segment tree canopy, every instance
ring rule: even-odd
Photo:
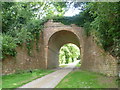
[[[97,44],[106,51],[115,56],[119,58],[120,56],[120,22],[120,12],[119,14],[120,8],[120,2],[89,2],[85,3],[77,2],[78,3],[74,3],[76,8],[79,7],[81,7],[81,11],[78,15],[71,17],[64,17],[54,18],[54,21],[61,22],[67,25],[74,24],[75,24],[84,28],[85,34],[88,36],[92,35],[95,39]]]
[[[61,47],[59,56],[59,60],[60,64],[64,64],[62,63],[67,64],[70,62],[73,62],[78,59],[80,59],[80,51],[78,47],[76,45],[69,43],[70,44],[66,44],[62,47]]]
[[[73,24],[75,24],[84,28],[85,32],[85,34],[89,37],[90,35],[94,37],[96,41],[97,44],[106,51],[107,51],[114,56],[119,57],[120,57],[120,22],[120,12],[119,14],[120,8],[120,2],[68,2],[20,2],[2,2],[2,8],[1,12],[2,16],[2,34],[0,34],[0,39],[2,40],[0,48],[3,54],[2,58],[7,55],[11,55],[14,56],[18,53],[14,50],[18,45],[22,45],[22,43],[26,43],[29,55],[32,47],[31,42],[36,41],[36,44],[38,44],[37,41],[39,40],[40,32],[42,31],[43,25],[48,19],[52,19],[57,22],[61,22],[68,25]],[[68,10],[70,4],[74,4],[73,6],[76,8],[80,9],[81,11],[78,15],[71,17],[65,17],[63,16],[66,10]]]
[[[2,44],[1,42],[0,50],[2,51],[3,57],[1,55],[1,58],[3,58],[7,55],[10,55],[15,56],[17,52],[16,52],[15,48],[19,45],[23,44],[21,43],[26,43],[27,48],[28,50],[28,54],[30,54],[30,50],[32,47],[31,42],[36,41],[36,44],[38,44],[37,42],[39,39],[40,32],[42,31],[43,25],[47,20],[52,18],[56,16],[62,16],[64,14],[66,5],[64,2],[2,2],[2,8],[1,12],[2,16],[2,34],[0,35],[0,39],[2,39]]]

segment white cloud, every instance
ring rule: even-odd
[[[77,14],[79,14],[80,10],[76,8],[71,8],[63,15],[66,16],[73,16]]]

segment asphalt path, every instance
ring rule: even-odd
[[[80,63],[79,62],[79,60],[76,61],[67,65],[66,67],[62,68],[59,69],[54,72],[51,73],[47,75],[32,81],[33,82],[30,82],[18,88],[55,88],[58,83],[69,73],[75,68],[76,64]]]

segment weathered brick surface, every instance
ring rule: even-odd
[[[34,45],[31,56],[28,55],[28,52],[25,44],[24,43],[21,47],[17,47],[16,49],[17,51],[17,55],[16,57],[12,57],[10,56],[3,60],[2,61],[2,74],[6,74],[13,73],[20,70],[29,70],[34,69],[45,68],[45,61],[42,59],[46,59],[44,58],[44,54],[43,50],[44,52],[44,46],[43,37],[42,35],[44,34],[41,34],[41,36],[39,42],[39,49],[40,47],[39,51],[40,49],[39,53],[37,50],[36,52],[36,46],[35,42]]]
[[[2,71],[4,74],[16,72],[14,71],[18,70],[33,69],[38,68],[36,69],[42,68],[46,68],[44,69],[58,67],[59,63],[58,62],[58,57],[60,48],[65,44],[70,43],[72,43],[76,45],[80,48],[81,52],[81,58],[82,62],[81,69],[106,74],[110,76],[116,76],[117,74],[117,60],[113,57],[105,52],[95,44],[92,37],[87,37],[84,35],[84,31],[81,27],[77,27],[76,25],[67,26],[60,23],[49,21],[46,24],[45,22],[43,33],[41,34],[39,43],[40,52],[37,52],[34,48],[32,52],[32,56],[29,56],[25,47],[24,45],[23,48],[19,47],[17,49],[18,53],[16,57],[16,58],[9,57],[6,59],[2,61],[2,67],[3,67]],[[34,47],[35,49],[36,45],[34,45]]]

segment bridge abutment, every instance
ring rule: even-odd
[[[80,68],[84,70],[86,70],[101,73],[111,76],[116,76],[118,72],[117,69],[117,60],[112,56],[107,53],[98,46],[96,44],[94,40],[91,36],[87,37],[84,34],[84,30],[80,27],[78,27],[75,25],[68,26],[63,24],[49,21],[43,26],[45,26],[43,31],[40,36],[39,45],[40,46],[38,46],[40,50],[38,52],[34,49],[32,51],[32,55],[30,57],[27,53],[26,47],[27,46],[23,45],[23,48],[19,47],[17,49],[18,54],[17,54],[16,58],[11,57],[5,58],[7,59],[2,60],[2,73],[4,74],[13,73],[17,71],[18,70],[24,70],[35,69],[39,69],[43,68],[46,69],[51,68],[58,67],[59,57],[59,51],[61,47],[65,44],[70,43],[72,43],[76,45],[80,48],[81,54],[81,59],[82,63]],[[36,45],[34,45],[34,47],[35,49]]]

